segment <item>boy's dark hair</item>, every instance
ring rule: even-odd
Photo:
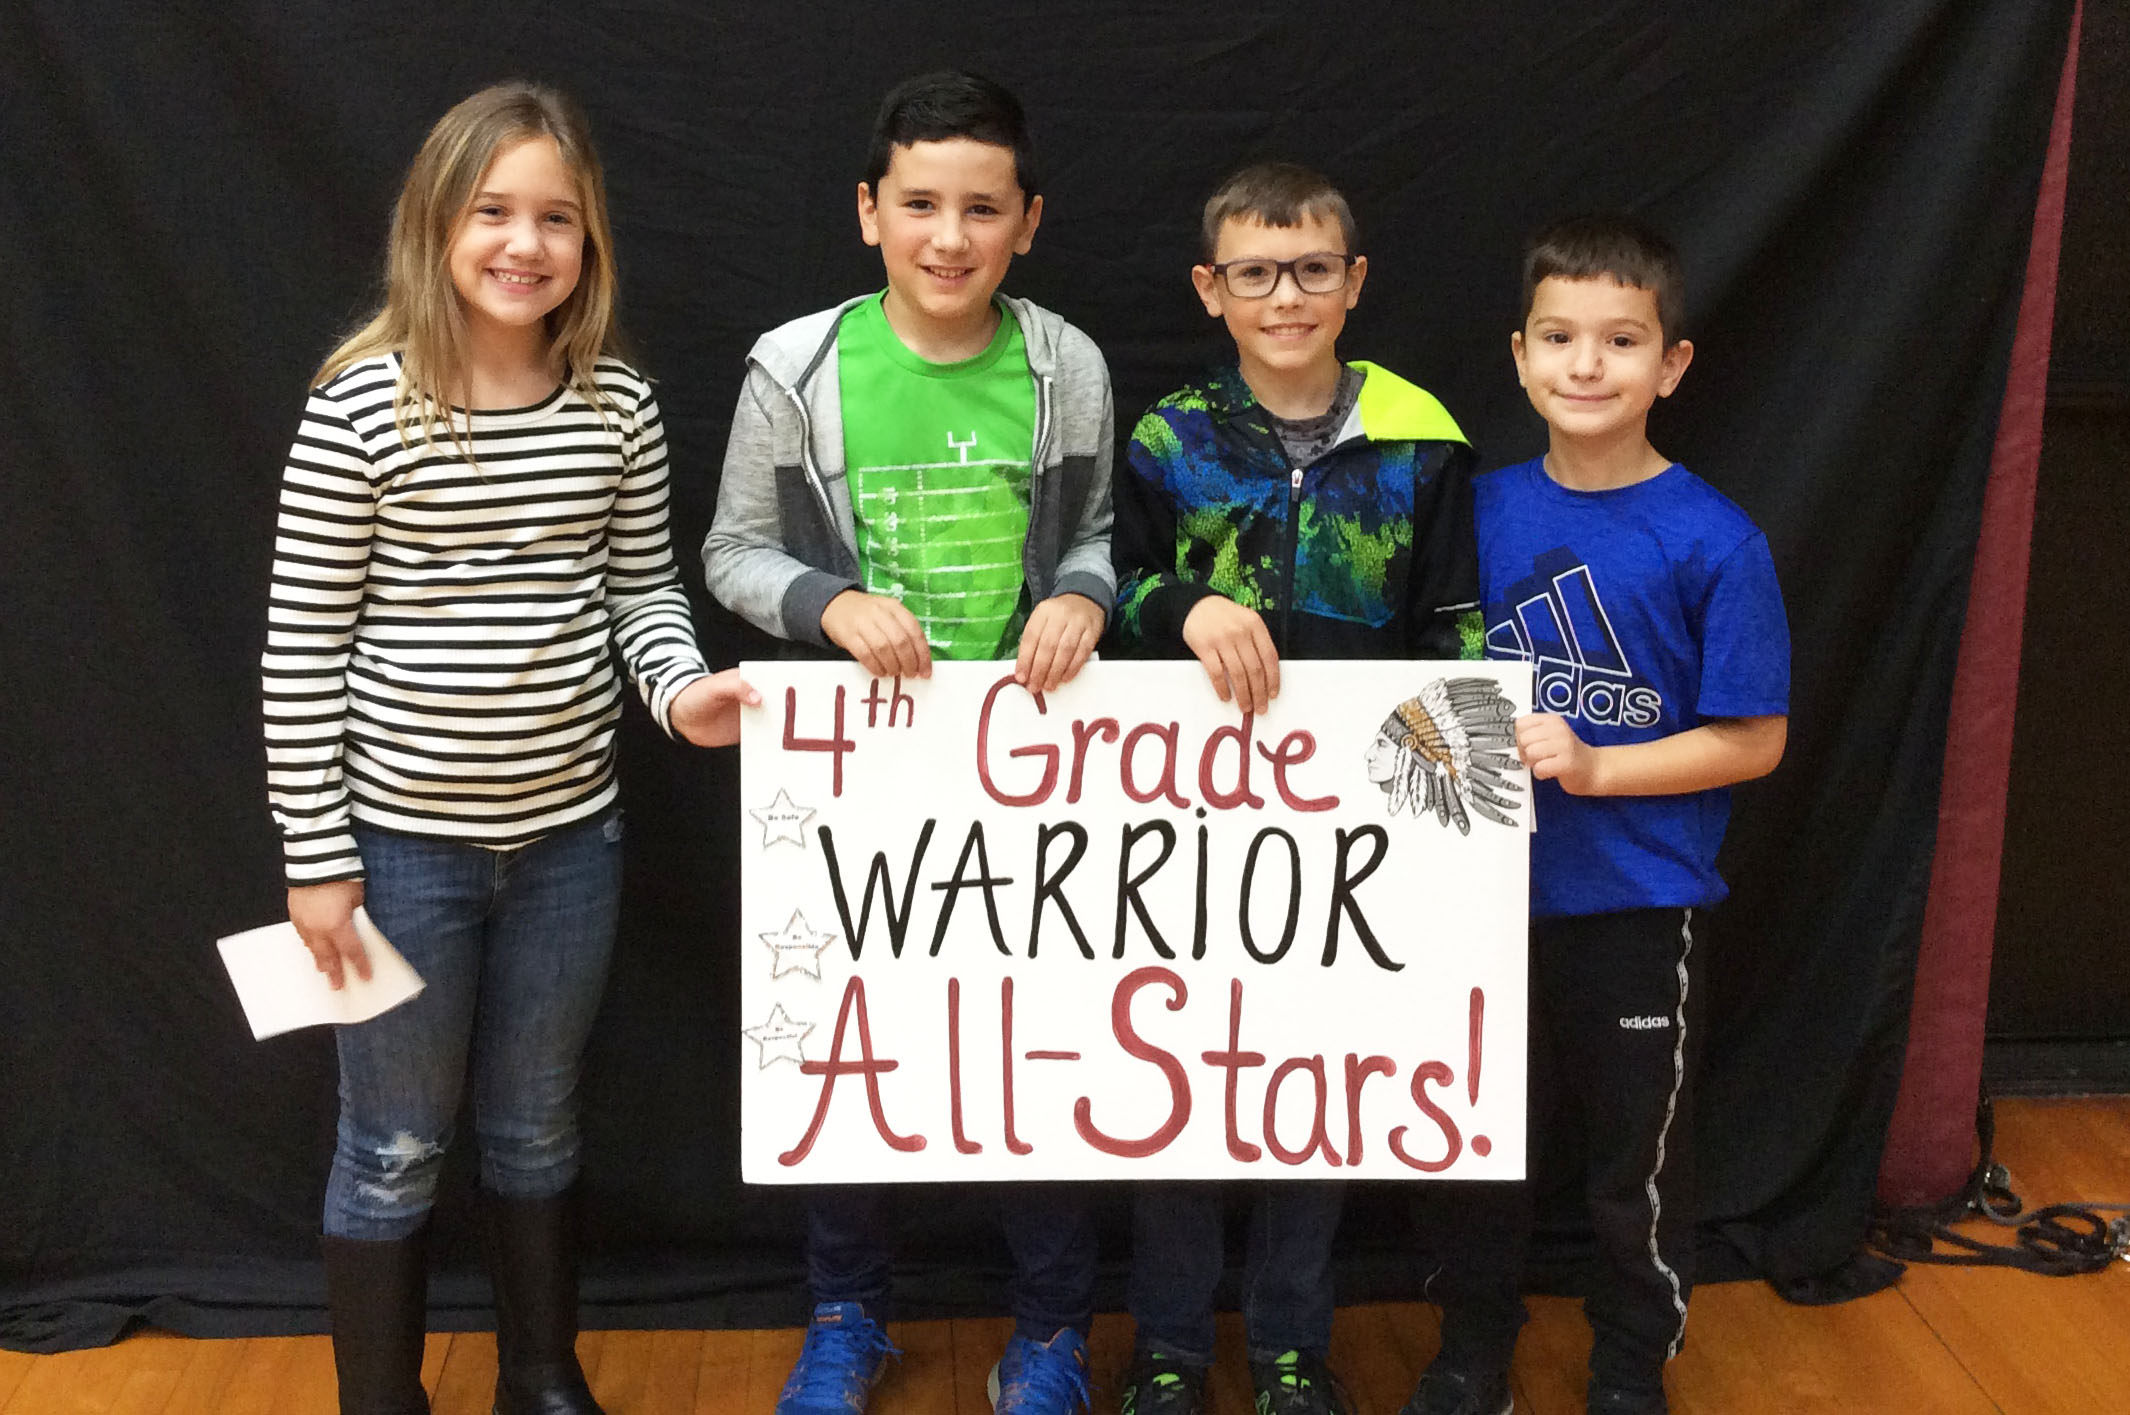
[[[1210,262],[1215,258],[1221,228],[1230,219],[1249,220],[1271,227],[1293,228],[1311,216],[1337,222],[1347,254],[1356,254],[1357,234],[1352,212],[1342,193],[1323,175],[1298,163],[1262,162],[1242,168],[1227,178],[1204,205],[1201,233],[1202,260]]]
[[[1010,90],[990,79],[964,71],[938,71],[905,79],[887,94],[875,120],[864,180],[876,197],[896,147],[923,142],[965,138],[1010,149],[1025,206],[1040,192],[1033,148],[1022,105]]]
[[[1528,321],[1538,285],[1546,278],[1582,279],[1609,278],[1619,284],[1649,290],[1655,296],[1661,336],[1666,347],[1678,343],[1684,323],[1685,309],[1683,268],[1675,247],[1649,224],[1624,213],[1591,213],[1559,220],[1539,231],[1526,244],[1523,263],[1520,325]]]

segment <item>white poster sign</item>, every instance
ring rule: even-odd
[[[1529,782],[1514,754],[1511,718],[1529,703],[1527,666],[1453,662],[1283,663],[1281,695],[1261,718],[1219,702],[1196,663],[1092,663],[1063,690],[1038,698],[1012,682],[1011,664],[939,664],[928,681],[875,680],[851,663],[746,663],[764,704],[748,713],[741,746],[743,1177],[754,1184],[1113,1178],[1513,1178],[1522,1175]]]

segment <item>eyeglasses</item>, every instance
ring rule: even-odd
[[[1222,280],[1228,293],[1235,298],[1252,299],[1268,296],[1276,289],[1282,276],[1292,274],[1298,288],[1305,294],[1329,294],[1346,287],[1349,268],[1360,258],[1355,255],[1330,252],[1312,252],[1290,260],[1248,257],[1212,265],[1206,267]]]

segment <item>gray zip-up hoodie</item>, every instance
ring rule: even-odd
[[[741,617],[783,640],[828,647],[819,620],[830,600],[846,589],[862,589],[845,457],[836,334],[842,316],[870,296],[864,296],[768,331],[753,347],[728,442],[714,523],[703,544],[705,578],[712,595]],[[1036,398],[1029,526],[1023,553],[1023,573],[1031,604],[1064,592],[1079,593],[1111,611],[1116,581],[1110,555],[1113,410],[1106,366],[1093,341],[1061,317],[1026,300],[997,296],[1020,324]]]

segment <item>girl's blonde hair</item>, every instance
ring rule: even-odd
[[[330,354],[313,378],[320,386],[362,360],[397,351],[403,360],[394,401],[394,420],[405,442],[410,424],[420,425],[424,442],[433,441],[434,422],[445,420],[456,443],[461,429],[449,416],[467,351],[467,325],[449,269],[449,255],[481,180],[501,151],[527,138],[550,137],[578,183],[584,234],[581,274],[569,297],[546,317],[550,370],[604,415],[607,406],[594,377],[600,354],[619,350],[623,342],[617,319],[617,281],[602,170],[581,108],[555,88],[515,80],[485,88],[452,107],[431,130],[410,167],[391,222],[382,308]]]

